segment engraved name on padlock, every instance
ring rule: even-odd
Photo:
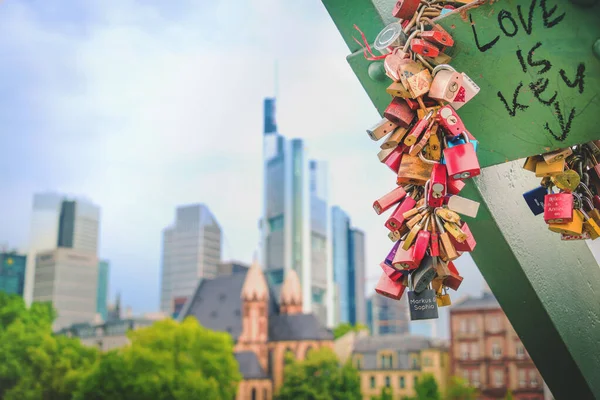
[[[569,193],[554,193],[545,195],[544,206],[544,219],[547,224],[560,224],[570,222],[573,220],[573,196]]]

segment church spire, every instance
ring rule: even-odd
[[[255,259],[247,274],[242,288],[241,297],[242,299],[247,301],[260,300],[266,300],[269,296],[268,286],[261,268],[255,257]]]
[[[298,275],[295,270],[291,269],[286,272],[286,276],[283,284],[281,288],[280,300],[281,314],[297,314],[302,312],[302,305],[303,301],[302,296],[302,291]]]

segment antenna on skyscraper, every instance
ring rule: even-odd
[[[278,96],[278,62],[276,58],[274,61],[274,97],[277,98]]]

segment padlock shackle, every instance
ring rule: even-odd
[[[440,162],[434,160],[430,160],[425,158],[422,151],[418,153],[418,155],[421,161],[427,164],[431,164],[432,165],[436,164],[440,164]]]
[[[448,64],[439,64],[433,69],[432,73],[432,77],[436,77],[434,76],[439,72],[443,70],[447,70],[452,72],[456,72],[455,68]]]

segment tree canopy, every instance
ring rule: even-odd
[[[357,332],[363,330],[367,330],[367,332],[369,328],[365,325],[358,323],[360,324],[353,325],[349,323],[341,323],[333,329],[334,338],[337,339],[342,336],[351,331],[353,331]]]
[[[405,397],[404,400],[441,400],[441,395],[436,381],[432,374],[423,374],[418,380],[415,386],[416,397]]]
[[[469,386],[465,380],[457,377],[451,377],[446,396],[447,400],[476,400],[477,392],[476,388]]]
[[[362,399],[360,388],[360,378],[357,370],[349,363],[341,366],[335,353],[330,348],[322,348],[310,352],[304,361],[289,360],[284,370],[284,381],[276,397],[277,400],[294,400],[298,399],[309,400],[326,400],[333,399],[356,400]]]

